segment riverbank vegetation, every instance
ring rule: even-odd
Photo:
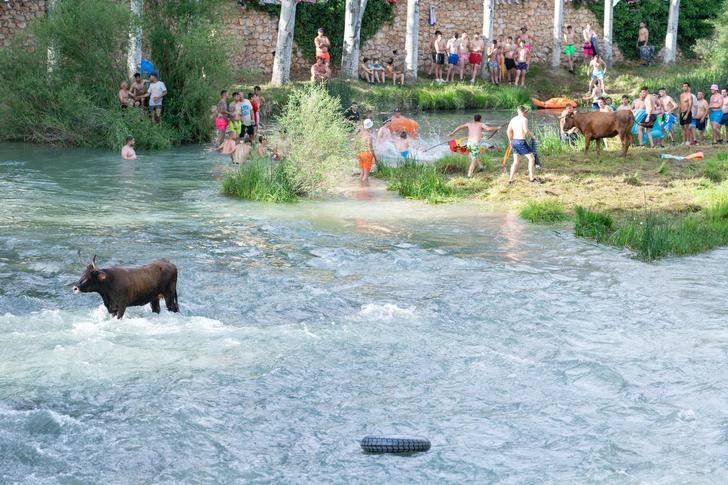
[[[603,243],[630,249],[641,259],[650,260],[670,255],[690,254],[728,244],[728,153],[713,147],[703,147],[706,160],[661,160],[657,152],[646,149],[632,149],[625,160],[614,151],[603,152],[602,158],[584,157],[582,151],[567,149],[547,155],[541,151],[544,168],[537,173],[544,183],[540,185],[527,185],[524,167],[513,185],[507,183],[508,175],[499,168],[503,152],[486,155],[484,162],[488,168],[471,179],[466,179],[467,157],[458,155],[448,156],[432,164],[409,164],[405,166],[380,168],[378,175],[386,181],[387,187],[406,197],[437,203],[465,200],[480,200],[518,210],[522,217],[531,222],[543,224],[574,220],[576,234]],[[672,153],[684,155],[694,150],[688,147],[673,147]]]
[[[144,24],[148,49],[144,53],[154,62],[169,93],[165,98],[162,124],[154,124],[144,109],[121,109],[117,95],[121,82],[128,79],[126,62],[130,27],[133,21],[128,6],[112,0],[65,0],[58,3],[51,15],[35,21],[30,28],[17,34],[10,45],[0,50],[0,82],[7,94],[0,99],[0,139],[64,145],[102,147],[118,149],[129,135],[135,136],[138,146],[145,148],[165,148],[178,143],[195,143],[208,141],[211,135],[209,112],[218,94],[218,86],[227,85],[231,78],[223,47],[223,39],[214,33],[215,12],[220,0],[201,2],[178,0],[163,2],[145,13]],[[49,63],[49,48],[53,60]]]
[[[284,163],[275,162],[268,159],[254,156],[238,169],[229,171],[223,178],[222,192],[225,195],[253,201],[278,203],[295,202],[299,196],[294,190],[287,174]]]

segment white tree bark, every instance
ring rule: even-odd
[[[494,0],[483,0],[483,22],[482,33],[484,44],[483,62],[481,64],[481,75],[484,80],[488,78],[487,62],[485,54],[493,38],[493,24]]]
[[[57,64],[58,58],[58,52],[57,45],[51,37],[47,50],[47,71],[50,75]],[[47,14],[49,18],[52,17],[53,12],[59,0],[48,0],[47,5]]]
[[[360,49],[360,40],[362,19],[367,5],[367,0],[347,0],[346,5],[344,36],[342,54],[342,77],[354,80],[358,78],[358,72]]]
[[[554,0],[554,19],[552,37],[552,47],[551,66],[555,69],[559,68],[561,63],[561,44],[563,33],[564,0]]]
[[[409,84],[414,84],[417,80],[418,43],[419,33],[420,0],[407,0],[407,17],[406,28],[405,51],[405,67],[404,71],[405,77],[405,81]]]
[[[679,14],[680,0],[670,0],[669,16],[665,40],[664,59],[664,63],[669,64],[674,63],[676,59],[677,41],[678,26]]]
[[[282,0],[278,28],[276,48],[273,65],[272,73],[271,84],[275,86],[281,86],[288,83],[290,79],[290,75],[296,8],[297,0]]]
[[[613,54],[613,11],[614,5],[613,0],[604,0],[603,36],[603,57],[605,62],[608,66],[612,66]]]
[[[142,53],[142,25],[141,18],[143,10],[143,0],[130,0],[131,20],[129,35],[129,42],[127,64],[130,79],[140,68]]]

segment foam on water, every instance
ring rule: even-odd
[[[220,197],[217,182],[224,160],[192,147],[150,155],[132,165],[95,152],[0,146],[0,164],[0,444],[0,482],[54,483],[263,482],[291,483],[344,481],[400,483],[717,483],[728,474],[728,441],[724,405],[728,384],[724,294],[728,283],[728,250],[645,265],[622,252],[573,238],[568,230],[549,230],[523,224],[514,214],[488,214],[477,204],[429,206],[372,190],[347,198],[282,205],[251,204]],[[104,265],[143,262],[163,255],[179,266],[179,314],[131,307],[122,322],[111,318],[95,294],[73,295],[69,286],[83,271],[76,255],[78,248]],[[405,458],[362,455],[357,441],[366,434],[426,435],[434,445],[429,453]]]

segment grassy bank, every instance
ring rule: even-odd
[[[706,155],[706,160],[662,160],[656,151],[645,149],[632,149],[624,160],[613,151],[604,152],[602,159],[585,158],[582,152],[568,149],[543,156],[544,168],[537,173],[544,183],[540,185],[527,185],[524,166],[513,185],[508,185],[506,173],[500,169],[501,153],[491,154],[484,160],[489,168],[470,179],[465,178],[468,162],[465,156],[448,156],[431,165],[410,164],[402,167],[380,169],[378,176],[386,179],[389,190],[396,190],[403,196],[435,203],[474,199],[490,202],[517,210],[525,220],[543,225],[573,219],[577,235],[590,238],[602,243],[630,249],[641,259],[650,260],[670,255],[690,254],[728,244],[728,152],[711,147],[702,147]],[[691,148],[673,147],[670,151],[676,154],[687,154]]]
[[[238,169],[230,170],[223,176],[222,193],[228,196],[254,201],[267,202],[293,202],[298,199],[298,195],[293,188],[282,163],[275,162],[260,158],[253,158],[244,164]]]

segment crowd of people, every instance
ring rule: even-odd
[[[223,154],[231,157],[232,164],[242,164],[255,149],[259,155],[266,155],[269,151],[265,137],[260,133],[261,123],[261,114],[266,104],[260,86],[255,86],[252,92],[233,92],[230,97],[228,90],[222,90],[215,108],[215,116],[216,142],[217,150]]]
[[[122,109],[126,109],[132,107],[148,108],[155,122],[160,123],[163,106],[163,99],[167,94],[167,89],[164,83],[158,77],[157,73],[150,73],[148,79],[142,79],[141,74],[137,72],[133,76],[130,87],[128,81],[123,81],[118,92],[118,100]]]

